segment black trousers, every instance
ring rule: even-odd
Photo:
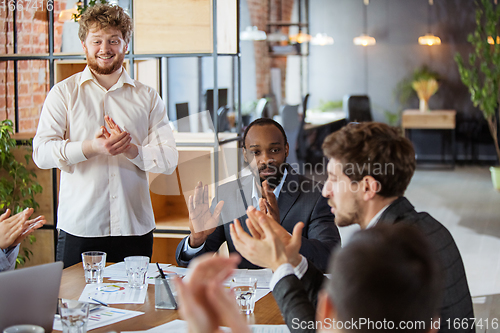
[[[107,253],[106,262],[118,262],[123,261],[126,256],[147,256],[151,258],[153,245],[153,231],[141,236],[117,236],[95,237],[80,237],[72,235],[60,229],[59,233],[56,256],[57,261],[64,261],[64,268],[71,266],[82,261],[81,256],[81,252],[92,251],[102,251]]]

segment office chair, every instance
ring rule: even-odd
[[[343,101],[343,107],[347,122],[360,122],[373,121],[370,104],[370,98],[366,95],[345,95]]]
[[[287,160],[289,164],[294,165],[298,163],[296,152],[297,142],[301,124],[298,113],[299,105],[283,105],[280,111],[281,119],[281,123],[287,137],[289,145],[289,154]]]
[[[178,132],[190,132],[189,112],[188,103],[176,103],[177,128]]]
[[[227,117],[227,113],[229,110],[229,108],[227,106],[223,106],[219,108],[217,113],[218,115],[218,132],[222,132],[229,131],[230,129],[230,127],[229,122]],[[214,121],[215,123],[215,118]]]
[[[258,102],[256,108],[256,118],[269,118],[268,109],[267,111],[268,105],[268,100],[265,98],[261,98]]]

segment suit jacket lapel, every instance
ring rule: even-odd
[[[298,175],[295,173],[289,171],[283,184],[278,200],[278,206],[280,214],[280,224],[282,224],[285,217],[297,199],[300,193],[299,194],[300,179]]]

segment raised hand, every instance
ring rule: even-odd
[[[208,185],[203,186],[202,182],[200,180],[194,191],[194,196],[190,196],[188,205],[189,215],[189,226],[191,233],[189,237],[189,245],[192,247],[198,247],[204,243],[208,236],[214,231],[218,224],[221,211],[225,201],[218,202],[214,210],[213,215],[210,211],[208,193]]]

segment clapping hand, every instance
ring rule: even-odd
[[[234,294],[222,285],[225,280],[231,275],[241,259],[238,255],[232,254],[229,258],[219,257],[209,253],[194,259],[189,266],[190,270],[187,276],[182,280],[178,278],[175,281],[179,299],[179,311],[182,318],[188,322],[188,332],[193,333],[209,333],[220,332],[219,327],[223,325],[229,326],[233,332],[249,333],[250,331],[239,311]]]
[[[237,251],[245,258],[254,264],[263,267],[271,268],[274,272],[281,264],[289,263],[296,267],[300,263],[301,259],[299,252],[301,244],[302,230],[304,225],[301,221],[295,225],[292,236],[280,225],[270,217],[264,213],[257,211],[254,207],[250,207],[247,211],[248,218],[246,222],[252,236],[248,235],[243,229],[239,221],[235,219],[234,224],[230,225],[230,232],[233,243]]]
[[[111,133],[107,131],[107,130],[103,125],[103,133],[106,138],[108,138],[112,136],[113,135],[117,136],[128,132],[125,132],[116,124],[112,118],[107,115],[104,118],[106,123],[110,129]],[[126,157],[130,159],[134,159],[138,154],[138,149],[136,145],[131,143],[130,144],[131,138],[129,142],[122,152]],[[129,136],[130,138],[130,134],[128,134]]]
[[[35,219],[29,220],[28,219],[33,213],[33,208],[29,208],[13,216],[10,216],[11,212],[9,208],[4,214],[0,215],[0,249],[5,249],[11,246],[14,246],[20,243],[21,241],[35,230],[39,228],[46,223],[44,216],[40,216]]]

